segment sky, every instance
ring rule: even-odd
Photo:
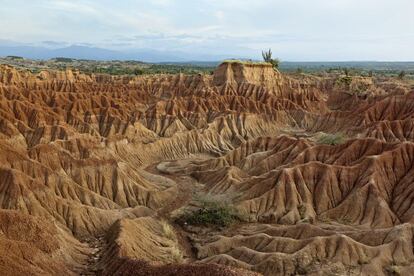
[[[367,60],[390,61],[414,61],[414,0],[203,0],[56,0],[0,0],[0,41],[5,41],[56,48],[75,44],[121,51],[136,49],[150,49],[162,51],[175,51],[194,54],[230,55],[251,58],[259,58],[263,49],[271,48],[275,56],[285,61],[346,61]]]

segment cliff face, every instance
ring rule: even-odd
[[[297,79],[277,73],[270,65],[228,62],[219,66],[213,76],[159,75],[153,76],[119,77],[104,75],[86,75],[75,71],[31,73],[0,65],[0,247],[0,263],[7,275],[31,272],[36,275],[55,274],[56,270],[74,274],[101,271],[109,275],[143,271],[159,275],[179,270],[186,275],[200,271],[214,275],[255,275],[245,269],[269,275],[289,275],[302,272],[383,275],[394,269],[409,275],[413,272],[414,257],[412,251],[414,212],[412,191],[414,160],[414,98],[409,87],[402,83],[378,82],[371,79],[355,78],[348,85],[340,79],[307,76]],[[177,212],[196,206],[197,195],[226,196],[247,222],[222,230],[192,230],[193,235],[169,225],[168,219]],[[198,265],[165,265],[181,257]],[[32,247],[38,249],[27,256],[21,252]],[[336,136],[343,136],[345,141],[338,142]],[[220,265],[237,266],[238,270]]]

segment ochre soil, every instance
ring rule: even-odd
[[[224,63],[218,67],[213,75],[165,75],[126,77],[103,75],[88,75],[71,71],[31,73],[3,65],[0,69],[0,275],[296,275],[414,275],[413,234],[414,212],[414,88],[400,80],[334,76],[286,76],[266,65]],[[198,197],[224,198],[231,203],[243,219],[227,228],[179,226],[174,221],[182,212],[196,208]],[[343,141],[322,144],[320,136],[341,136]]]

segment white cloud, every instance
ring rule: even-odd
[[[60,11],[74,13],[80,13],[96,15],[99,14],[98,10],[92,6],[87,4],[82,3],[78,3],[75,1],[60,0],[57,0],[53,1],[45,1],[43,7],[43,8],[48,9],[54,9]]]
[[[214,14],[215,17],[220,20],[224,19],[225,15],[225,13],[223,11],[219,10],[217,11],[215,11]]]

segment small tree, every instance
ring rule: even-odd
[[[144,74],[144,70],[140,68],[136,68],[133,70],[133,74],[136,75],[140,75]]]
[[[348,76],[349,76],[349,72],[350,73],[348,68],[344,68],[344,70],[343,70],[345,75]]]
[[[400,80],[404,79],[404,78],[406,74],[406,72],[405,71],[401,71],[398,76],[398,77]]]
[[[277,69],[278,67],[279,69],[279,63],[280,63],[279,59],[273,59],[272,56],[272,52],[270,48],[268,51],[262,51],[262,56],[264,61],[269,63],[272,64],[273,68]]]

